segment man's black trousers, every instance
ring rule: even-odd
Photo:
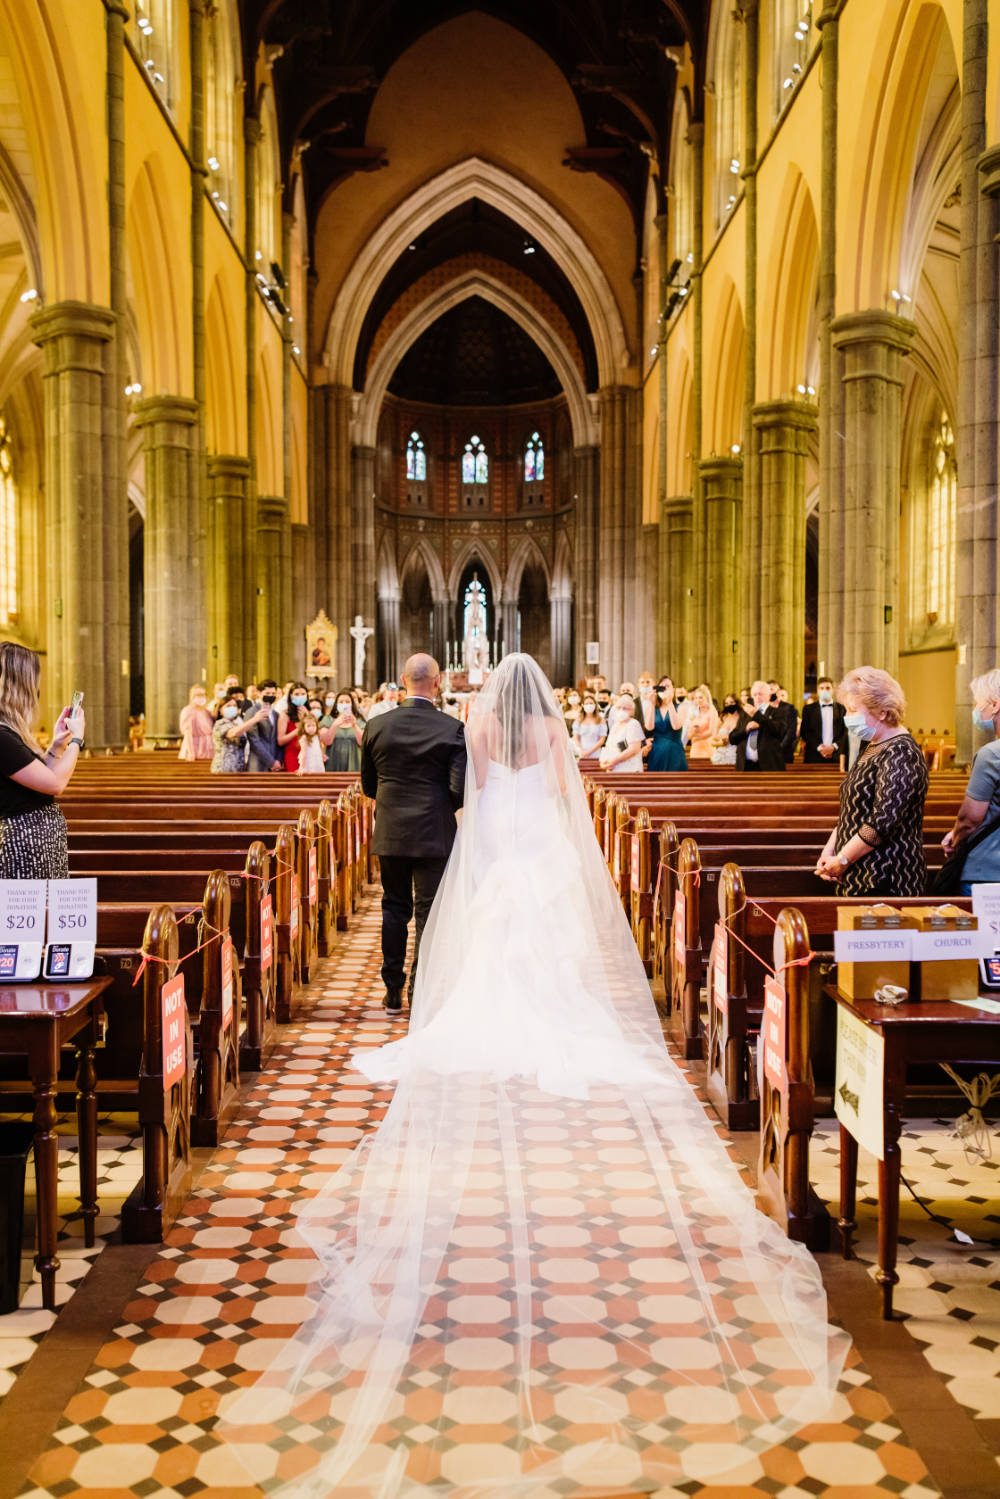
[[[420,859],[398,856],[380,856],[382,890],[382,942],[383,962],[381,974],[387,989],[403,990],[405,983],[405,959],[408,924],[415,911],[416,917],[414,957],[411,972],[411,984],[416,971],[421,936],[447,862],[445,857]]]

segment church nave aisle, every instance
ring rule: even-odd
[[[171,1499],[253,1499],[302,1469],[310,1434],[260,1444],[252,1454],[249,1481],[238,1482],[231,1452],[213,1430],[216,1409],[224,1393],[256,1376],[309,1311],[308,1293],[317,1265],[295,1240],[295,1213],[308,1179],[334,1171],[383,1113],[390,1095],[347,1071],[350,1048],[401,1033],[407,1021],[385,1016],[379,973],[377,894],[370,894],[356,924],[317,973],[301,1017],[286,1030],[267,1070],[244,1087],[240,1118],[200,1176],[194,1197],[144,1274],[21,1492],[32,1499],[125,1499],[126,1494]],[[701,1486],[695,1448],[683,1454],[689,1481],[680,1492],[710,1496],[852,1499],[889,1495],[928,1499],[940,1493],[856,1353],[852,1352],[831,1419],[784,1445],[750,1458],[722,1484]],[[420,1368],[411,1370],[377,1439],[420,1447],[434,1435],[425,1423],[439,1406],[453,1423],[435,1450],[426,1450],[426,1475],[456,1482],[508,1472],[515,1461],[502,1373],[495,1370],[485,1326],[462,1344],[458,1376],[441,1364],[432,1311],[425,1324]],[[606,1219],[599,1243],[578,1244],[554,1196],[548,1260],[553,1289],[570,1297],[586,1292],[590,1275],[613,1281],[623,1302],[647,1289],[630,1279],[624,1262],[648,1236],[650,1226]],[[609,1371],[622,1408],[642,1409],[642,1391],[655,1377],[648,1368],[629,1366],[626,1331],[619,1365]],[[582,1409],[556,1411],[543,1418],[577,1445],[588,1441],[588,1429]],[[663,1434],[652,1424],[642,1430],[639,1447],[652,1457]],[[478,1293],[485,1322],[492,1289],[484,1256]],[[596,1161],[605,1150],[580,1114]],[[485,1228],[469,1253],[482,1255],[491,1231]],[[559,1331],[553,1329],[552,1358],[560,1357]],[[620,1486],[635,1484],[639,1474],[622,1472]]]

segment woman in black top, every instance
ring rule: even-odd
[[[82,710],[71,718],[69,707],[63,710],[54,732],[51,748],[44,754],[34,737],[33,724],[37,710],[40,662],[37,654],[13,642],[0,642],[0,879],[48,879],[69,877],[66,821],[54,800],[68,784],[82,749],[85,724]]]
[[[924,754],[901,722],[906,705],[901,687],[887,672],[864,666],[849,673],[837,693],[846,710],[844,726],[860,738],[865,747],[840,788],[840,818],[817,863],[816,872],[823,879],[838,883],[838,894],[886,898],[924,894],[928,877],[923,848],[923,819],[928,777]]]

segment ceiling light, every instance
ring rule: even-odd
[[[213,155],[208,157],[208,161],[207,164],[212,171],[217,171],[220,164],[218,158]]]
[[[301,350],[298,345],[293,345],[293,351],[296,356],[301,356]]]
[[[27,303],[37,299],[38,295],[37,289],[33,288],[30,288],[21,294],[19,301],[22,303]]]
[[[732,158],[730,164],[730,172],[735,175],[739,173],[740,169],[740,161],[736,158]]]
[[[731,450],[732,455],[739,455],[741,452],[741,445],[737,443],[732,445]]]
[[[537,248],[534,242],[530,238],[526,238],[524,242],[523,253],[526,255],[534,254]]]

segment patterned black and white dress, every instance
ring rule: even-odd
[[[840,788],[840,814],[836,831],[837,853],[857,834],[872,850],[847,868],[838,886],[839,894],[887,897],[923,895],[926,891],[927,870],[923,849],[923,816],[929,776],[922,751],[910,734],[904,733],[865,748]]]
[[[12,779],[15,774],[42,758],[8,725],[0,723],[0,879],[63,879],[69,877],[66,821],[52,794],[35,791]]]

